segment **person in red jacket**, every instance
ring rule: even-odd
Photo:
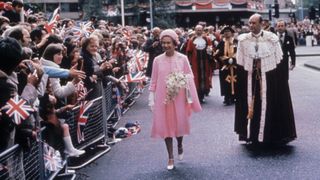
[[[199,25],[198,24],[195,28],[195,33],[196,35],[191,39],[188,42],[186,50],[188,58],[192,68],[193,74],[194,72],[194,78],[196,86],[198,92],[198,96],[201,103],[205,102],[204,101],[204,96],[210,92],[212,76],[212,66],[210,62],[212,54],[212,45],[211,41],[203,32],[203,26]]]
[[[13,0],[12,3],[12,9],[7,6],[3,6],[6,7],[7,7],[4,13],[3,12],[3,16],[7,17],[10,21],[10,23],[14,24],[18,24],[21,20],[21,13],[23,9],[23,4],[22,0]]]

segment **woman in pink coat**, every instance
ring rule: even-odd
[[[149,104],[153,112],[153,121],[151,137],[156,138],[164,138],[169,157],[167,169],[170,170],[174,168],[173,149],[173,138],[176,137],[178,144],[178,157],[181,161],[183,157],[183,147],[182,143],[184,135],[190,134],[190,130],[189,119],[192,111],[196,112],[201,111],[201,107],[199,101],[193,78],[193,74],[187,58],[186,56],[176,51],[175,48],[179,43],[177,34],[172,29],[168,29],[161,32],[160,39],[165,52],[154,59],[153,68],[150,87]]]

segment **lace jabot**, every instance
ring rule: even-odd
[[[279,42],[279,38],[274,34],[266,31],[262,31],[260,36],[255,35],[255,38],[252,33],[243,34],[238,37],[239,42],[238,46],[237,55],[237,63],[242,66],[243,66],[246,71],[252,71],[253,59],[261,59],[261,72],[267,72],[271,70],[276,68],[277,64],[281,62],[282,56],[282,50]]]

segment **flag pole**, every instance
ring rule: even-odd
[[[20,20],[23,24],[25,21],[24,13],[25,13],[24,7],[22,7],[22,11],[20,13]],[[23,3],[25,2],[22,0],[22,4]]]
[[[121,14],[122,24],[123,28],[125,25],[125,21],[124,8],[124,0],[121,0]]]
[[[153,1],[154,0],[149,0],[150,8],[150,29],[153,29],[153,3],[152,5]]]

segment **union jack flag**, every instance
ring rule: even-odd
[[[87,21],[89,22],[83,23],[83,29],[84,29],[88,30],[93,31],[94,29],[93,23],[91,21]]]
[[[45,24],[44,27],[47,31],[47,32],[51,34],[55,23],[58,22],[59,18],[60,20],[60,7],[59,7],[55,9],[53,13],[49,19],[48,23]]]
[[[79,142],[84,141],[84,134],[83,132],[84,128],[88,121],[89,116],[84,114],[88,111],[88,110],[93,104],[93,102],[91,101],[85,101],[81,103],[80,108],[79,116],[77,126],[77,135],[78,143],[81,143]]]
[[[80,36],[82,33],[82,29],[79,27],[76,26],[72,28],[68,31],[66,32],[71,33],[73,34],[73,36],[81,37]]]
[[[11,4],[3,2],[0,2],[0,10],[4,10],[8,11],[13,10],[13,8]]]
[[[78,41],[81,37],[85,37],[88,38],[93,31],[94,31],[94,26],[93,28],[92,22],[86,22],[88,23],[80,22],[82,23],[77,23],[76,26],[72,27],[71,29],[67,31],[67,35],[68,33],[72,33],[72,37],[73,35]]]
[[[76,89],[78,97],[77,99],[78,101],[82,100],[86,97],[88,93],[87,89],[84,85],[84,83],[85,82],[81,81],[76,85]]]
[[[45,168],[50,171],[57,171],[61,169],[62,169],[62,159],[59,151],[57,151],[53,148],[47,144],[45,142],[43,146],[44,150],[44,158]]]
[[[144,58],[144,54],[139,51],[140,52],[136,53],[135,58],[138,72],[139,71],[143,71],[143,66],[141,60],[142,62]]]
[[[122,32],[125,38],[130,41],[131,39],[132,34],[131,33],[129,30],[124,28],[123,30],[122,28]]]
[[[136,73],[133,77],[132,74],[129,72],[125,77],[126,82],[138,82],[145,81],[146,79],[146,78],[143,74],[143,72],[139,71],[141,72]]]
[[[88,21],[90,22],[85,23],[81,23],[80,26],[81,30],[85,37],[89,37],[90,35],[94,30],[95,29],[92,23],[93,22]]]
[[[35,110],[30,105],[26,105],[26,101],[24,99],[20,99],[18,95],[17,95],[13,98],[9,99],[9,100],[6,104],[6,106],[2,109],[8,109],[6,112],[6,114],[10,117],[14,116],[13,117],[13,122],[18,125],[21,124],[22,120],[23,120],[27,119],[30,115],[30,112],[34,112]]]

